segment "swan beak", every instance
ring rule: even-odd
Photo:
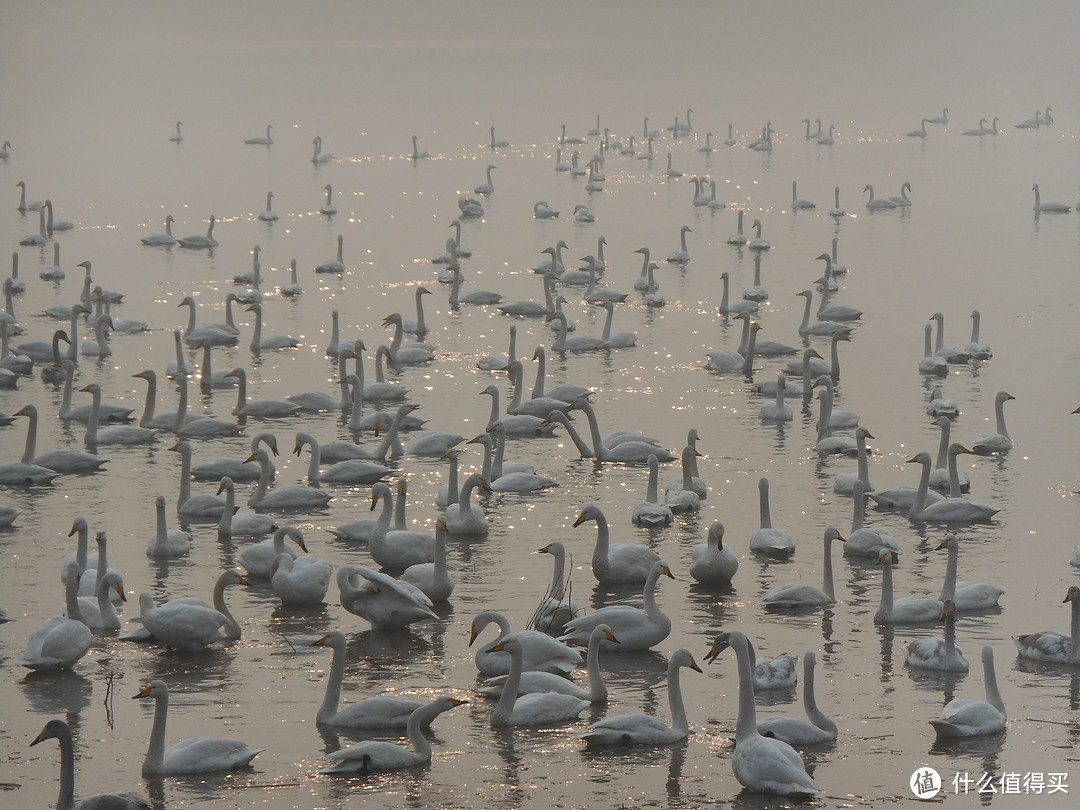
[[[123,602],[127,602],[126,596],[123,590],[123,587],[119,583],[114,587],[117,593]]]
[[[132,699],[137,699],[142,698],[149,697],[151,692],[152,687],[149,684],[141,689],[138,693],[132,696]]]
[[[492,648],[492,652],[496,652],[505,650],[506,645],[506,641],[500,642]]]
[[[1077,591],[1071,587],[1062,603],[1076,600],[1076,595]]]
[[[68,537],[71,537],[79,531],[79,524],[74,522],[71,529],[68,534]]]
[[[278,456],[279,454],[277,445],[276,440],[270,445],[273,454],[274,456]]]
[[[541,548],[536,551],[535,553],[549,553],[551,546],[552,545],[548,544]]]
[[[14,416],[26,415],[27,413],[27,407],[24,407],[15,413]]]
[[[871,439],[875,438],[868,430],[864,429],[864,434],[865,438]]]
[[[217,494],[221,494],[227,487],[223,480],[219,485],[219,487],[216,493]]]
[[[298,534],[294,539],[298,546],[306,553],[308,552],[305,542],[302,536]]]
[[[324,636],[310,643],[309,646],[324,646],[326,642],[330,635],[324,635]]]
[[[910,463],[919,461],[919,459],[917,456],[907,460],[905,463]]]
[[[88,392],[92,389],[90,389],[90,384],[79,389],[82,392]]]
[[[31,747],[49,738],[48,729],[44,728],[34,740],[30,744]]]
[[[578,516],[573,525],[573,527],[577,527],[583,523],[587,520],[587,516],[584,512],[580,512]]]
[[[964,446],[961,446],[959,452],[963,454],[974,454],[973,451],[968,448]]]
[[[451,698],[451,702],[455,707],[458,706],[463,705],[468,703],[468,700],[453,698]]]
[[[252,454],[248,456],[245,460],[245,463],[255,461],[256,459],[256,454],[252,453]],[[178,449],[175,447],[171,449]],[[177,448],[179,445],[178,443]]]
[[[372,494],[370,510],[368,511],[373,511],[376,507],[379,497],[377,493]]]
[[[293,454],[299,456],[302,450],[302,445],[298,440],[295,444]]]
[[[690,667],[697,672],[702,673],[702,671],[700,667],[695,660],[691,657]]]
[[[705,660],[707,660],[709,664],[712,664],[716,659],[722,650],[719,644],[714,644],[709,651],[705,656]]]
[[[471,647],[477,636],[478,635],[475,627],[470,628],[470,638],[468,646]]]
[[[846,540],[838,531],[836,534],[836,539],[842,542],[846,542]]]
[[[491,492],[492,491],[491,487],[489,483],[486,479],[482,479],[481,484],[481,489],[487,492]]]
[[[610,629],[605,634],[606,640],[612,643],[621,644],[621,642]]]
[[[672,579],[676,579],[672,573],[671,573],[670,569],[667,565],[663,565],[662,574]]]

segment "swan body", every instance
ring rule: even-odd
[[[739,566],[738,559],[731,549],[723,545],[724,525],[717,520],[710,526],[705,543],[695,545],[693,549],[692,560],[689,570],[691,576],[704,585],[729,585]]]
[[[268,580],[271,578],[273,566],[281,555],[285,554],[295,559],[299,557],[301,552],[307,553],[307,548],[301,531],[296,527],[286,526],[274,529],[273,538],[268,538],[256,544],[247,546],[240,554],[238,562],[246,571],[249,578]],[[292,539],[300,551],[295,550],[293,546],[286,545],[286,539]]]
[[[147,798],[131,791],[114,792],[92,795],[78,802],[74,801],[74,746],[71,732],[66,722],[58,719],[49,721],[30,745],[33,746],[48,739],[58,739],[61,755],[61,774],[59,796],[57,803],[57,810],[149,810],[152,806]]]
[[[600,584],[605,586],[639,584],[647,581],[655,564],[660,559],[658,554],[646,546],[633,543],[611,543],[609,526],[604,514],[597,505],[588,505],[581,510],[573,525],[577,527],[588,521],[594,521],[597,525],[597,538],[592,557],[592,570],[594,576]]]
[[[567,592],[569,581],[565,576],[566,554],[563,544],[554,540],[536,552],[551,554],[554,559],[552,582],[544,598],[535,612],[533,620],[533,627],[551,635],[561,635],[564,631],[566,622],[581,615],[583,611],[579,608],[572,595]],[[590,682],[592,677],[590,670]],[[528,691],[539,691],[532,689]]]
[[[14,186],[21,188],[20,195],[20,200],[17,206],[17,210],[23,213],[42,210],[45,202],[36,200],[27,200],[26,182],[20,180]]]
[[[793,420],[793,410],[785,401],[786,375],[782,374],[777,376],[776,401],[764,403],[759,410],[760,419],[778,422],[789,421]]]
[[[948,118],[948,107],[944,108],[941,116],[937,116],[926,119],[927,123],[940,124],[945,124],[949,123]]]
[[[92,394],[93,402],[85,436],[85,444],[92,446],[97,446],[105,444],[130,445],[150,444],[156,441],[162,431],[131,425],[108,425],[99,429],[101,402],[101,389],[97,383],[92,383],[79,390]]]
[[[535,218],[540,219],[546,219],[557,218],[560,214],[559,210],[550,207],[546,201],[541,200],[534,203],[533,209]]]
[[[723,271],[720,276],[723,287],[719,312],[724,315],[737,315],[741,313],[756,313],[760,307],[758,301],[743,299],[730,301],[730,284],[728,271]]]
[[[1071,210],[1071,206],[1062,203],[1054,202],[1041,202],[1039,186],[1036,182],[1033,186],[1035,198],[1033,209],[1036,213],[1066,213]]]
[[[445,517],[448,531],[454,534],[474,536],[486,535],[489,528],[488,520],[480,508],[472,503],[472,491],[478,488],[490,490],[490,486],[481,475],[475,473],[465,478],[457,503],[449,505],[446,510]]]
[[[911,206],[911,201],[907,194],[907,192],[911,190],[911,184],[908,182],[904,182],[901,187],[899,196],[887,198],[895,203],[899,207],[907,207]]]
[[[172,235],[171,226],[175,219],[170,213],[165,220],[165,232],[154,234],[141,239],[141,244],[149,246],[170,247],[177,244],[177,239]],[[60,263],[56,262],[57,266]]]
[[[813,296],[813,292],[808,289],[800,292],[796,295],[803,296],[806,300],[803,318],[798,330],[800,335],[805,337],[812,336],[831,336],[838,332],[851,330],[851,324],[829,320],[818,320],[813,323],[809,322]]]
[[[176,131],[173,135],[169,137],[169,141],[176,143],[180,143],[185,139],[182,133],[182,129],[183,121],[176,121]]]
[[[372,484],[389,475],[393,471],[381,464],[359,458],[351,458],[332,464],[324,469],[320,469],[322,462],[322,454],[320,445],[313,435],[298,431],[294,448],[294,454],[299,456],[306,445],[310,452],[308,479],[313,483]],[[316,503],[319,499],[309,495],[310,503]]]
[[[431,563],[435,560],[436,541],[430,534],[404,529],[389,529],[390,515],[393,510],[393,499],[391,489],[387,484],[380,482],[372,485],[371,510],[375,509],[381,499],[383,503],[383,509],[378,522],[368,541],[372,559],[384,568],[399,571],[418,564]],[[399,485],[398,500],[400,505],[405,495],[403,478]]]
[[[756,235],[747,244],[750,250],[762,251],[771,249],[771,243],[761,237],[762,227],[761,219],[755,219],[751,227],[756,230]]]
[[[828,527],[824,535],[823,584],[821,589],[802,583],[796,583],[780,586],[769,591],[762,598],[762,603],[765,607],[789,609],[822,607],[835,604],[835,599],[831,553],[832,543],[836,539],[845,542],[845,538],[833,527]]]
[[[252,749],[245,742],[235,739],[196,737],[181,741],[165,748],[165,737],[169,695],[169,690],[162,680],[153,680],[133,697],[138,698],[153,698],[155,702],[155,712],[149,747],[142,766],[142,776],[174,774],[185,774],[227,771],[247,766],[263,749]]]
[[[257,490],[249,500],[249,505],[258,510],[318,509],[326,506],[333,496],[312,487],[300,485],[291,485],[268,491],[270,480],[270,459],[265,450],[260,447],[247,459],[256,461],[260,466],[260,477]],[[318,479],[318,467],[317,461],[314,465],[316,479]],[[311,476],[311,464],[309,464],[309,479]],[[313,455],[312,462],[316,461]]]
[[[756,551],[768,554],[785,555],[795,552],[795,540],[787,530],[772,527],[769,497],[769,481],[767,477],[762,477],[759,481],[759,508],[760,528],[751,535],[749,546],[751,551]]]
[[[924,328],[924,357],[919,361],[918,369],[921,374],[944,376],[948,373],[948,361],[943,357],[936,355],[932,347],[932,337],[933,327],[931,323],[927,323]]]
[[[1013,637],[1013,641],[1018,651],[1019,656],[1026,659],[1063,664],[1080,665],[1080,586],[1069,586],[1064,602],[1071,602],[1071,623],[1069,635],[1051,631],[1044,631]]]
[[[522,670],[527,671],[537,671],[548,672],[563,677],[568,676],[582,661],[581,654],[547,634],[536,630],[524,630],[513,634],[517,639],[522,651]],[[485,611],[475,616],[471,623],[469,647],[489,624],[495,623],[500,631],[497,638],[479,648],[475,654],[474,661],[481,675],[489,677],[509,674],[512,664],[511,653],[507,650],[496,650],[497,646],[511,635],[511,625],[504,615],[494,611]]]
[[[960,496],[958,482],[955,494],[950,492],[950,497],[929,503],[920,480],[920,488],[914,503],[909,512],[909,518],[923,522],[966,523],[991,520],[1001,509],[990,505],[974,501]],[[950,447],[950,455],[955,466],[955,454],[960,453],[972,453],[972,451],[962,445],[954,443]],[[950,480],[950,490],[952,485]]]
[[[930,638],[922,638],[911,641],[902,648],[905,660],[909,666],[918,669],[926,669],[947,672],[967,672],[969,668],[968,660],[962,651],[955,646],[955,619],[956,607],[951,599],[944,599],[941,616],[946,620],[944,639]]]
[[[272,210],[272,199],[274,195],[272,191],[268,191],[266,201],[266,209],[261,212],[257,215],[257,219],[264,222],[276,222],[279,218],[278,213]]]
[[[650,715],[634,714],[607,717],[591,727],[589,731],[579,736],[590,748],[608,745],[668,745],[686,739],[689,735],[689,725],[682,696],[679,674],[681,668],[686,667],[701,673],[700,667],[687,649],[679,649],[668,660],[667,681],[672,722],[670,726]]]
[[[317,165],[331,161],[335,158],[332,154],[322,151],[322,140],[321,136],[315,136],[312,142],[314,147],[311,162]]]
[[[589,422],[595,457],[600,461],[635,464],[648,463],[649,455],[656,455],[659,462],[665,463],[675,460],[675,456],[666,449],[658,447],[651,438],[630,432],[620,434],[617,444],[611,437],[605,439],[601,438],[598,422],[592,405],[583,397],[572,402],[572,409],[584,411]]]
[[[674,263],[684,265],[690,261],[690,255],[687,248],[686,238],[686,234],[692,232],[691,227],[683,225],[680,230],[680,249],[670,252],[666,260],[669,263]]]
[[[283,553],[275,561],[271,579],[272,589],[284,605],[312,605],[322,603],[328,590],[334,566],[327,560],[305,556],[294,559],[291,555]]]
[[[879,608],[874,617],[874,624],[897,624],[920,623],[935,621],[941,617],[944,605],[941,600],[932,598],[911,596],[894,599],[892,573],[893,553],[884,549],[878,558],[883,570],[882,577],[882,593]]]
[[[462,280],[462,275],[457,265],[452,265],[453,272],[451,292],[449,302],[452,307],[456,307],[460,304],[483,306],[499,304],[504,296],[495,292],[483,290],[472,290],[464,293],[460,291]],[[519,314],[521,313],[505,310],[501,306],[499,310],[507,314]],[[505,305],[512,308],[517,305]]]
[[[711,663],[724,650],[730,647],[735,651],[738,662],[739,684],[739,708],[737,725],[735,751],[732,757],[732,768],[737,780],[745,787],[754,792],[805,797],[814,796],[819,790],[806,771],[801,756],[787,743],[771,737],[762,736],[758,731],[754,701],[753,669],[751,648],[745,635],[739,632],[725,632],[720,634],[707,656]]]
[[[411,750],[397,744],[379,740],[365,740],[352,746],[331,753],[327,757],[335,764],[319,771],[324,774],[366,774],[372,771],[396,770],[429,763],[432,758],[432,748],[420,729],[431,724],[437,716],[467,701],[444,695],[415,709],[409,716],[406,726],[406,734],[413,746]]]
[[[13,662],[29,669],[43,671],[72,668],[89,650],[92,637],[88,626],[79,619],[81,615],[78,599],[79,575],[79,563],[70,560],[65,567],[66,616],[54,616],[40,623],[31,633],[24,654]]]
[[[661,611],[656,602],[655,593],[660,576],[674,577],[669,568],[663,561],[658,560],[653,564],[643,590],[644,610],[628,605],[610,605],[599,609],[588,615],[576,618],[567,623],[565,632],[558,640],[579,645],[587,644],[593,628],[602,623],[608,625],[619,641],[617,645],[602,641],[602,650],[629,652],[649,649],[666,639],[671,631],[671,620]]]
[[[269,534],[278,528],[278,524],[274,519],[262,514],[249,511],[235,511],[235,490],[234,483],[230,477],[226,476],[221,478],[217,494],[225,493],[225,502],[217,527],[219,537],[255,537]]]
[[[875,438],[866,428],[858,427],[855,432],[858,464],[857,472],[848,472],[839,474],[834,478],[833,491],[839,494],[853,494],[856,482],[862,482],[864,493],[869,493],[874,490],[869,478],[868,465],[868,453],[866,445],[866,438]]]
[[[886,552],[897,557],[903,553],[895,539],[887,529],[878,529],[864,526],[865,512],[865,492],[862,480],[856,480],[852,487],[853,503],[853,514],[852,529],[846,539],[844,550],[845,556],[878,558],[881,553]]]
[[[840,218],[847,215],[846,209],[842,208],[840,204],[840,187],[836,186],[834,189],[834,207],[829,210],[829,216]]]
[[[352,565],[343,565],[338,568],[337,579],[340,595],[340,603],[345,610],[368,620],[375,631],[399,630],[413,623],[439,619],[432,610],[433,604],[422,591],[410,584],[365,567]]]
[[[831,124],[828,131],[829,132],[820,134],[816,139],[816,141],[819,145],[828,146],[834,145],[835,141],[834,137],[835,131],[835,126]]]
[[[1004,729],[1007,718],[1006,709],[998,688],[993,658],[993,648],[988,645],[982,648],[981,655],[984,671],[985,701],[977,701],[961,698],[953,698],[942,710],[938,719],[929,721],[939,738],[972,737],[993,734]]]
[[[243,142],[248,145],[273,145],[274,142],[271,136],[272,125],[266,124],[266,135],[245,139]]]
[[[191,473],[195,480],[206,481],[218,481],[227,476],[235,482],[244,482],[257,481],[259,477],[259,466],[240,457],[222,457],[215,460],[192,466]],[[278,455],[276,436],[267,432],[260,432],[251,439],[251,450],[252,454],[261,444],[265,444],[274,456]],[[276,469],[271,461],[271,479],[276,475]]]
[[[816,655],[812,650],[803,654],[803,704],[809,721],[785,716],[771,716],[757,722],[757,731],[764,736],[780,740],[791,745],[812,745],[830,742],[837,739],[838,731],[836,724],[818,708],[814,691],[814,673],[816,662]]]

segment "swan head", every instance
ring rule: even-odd
[[[725,631],[718,634],[712,646],[709,651],[704,657],[711,665],[722,652],[732,646],[733,641],[738,637],[742,637],[743,643],[747,643],[745,637],[742,633]]]
[[[86,260],[76,265],[78,267],[82,267],[85,269],[87,277],[90,274],[92,265],[90,261]]]
[[[380,499],[391,497],[391,491],[388,485],[382,482],[379,482],[373,485],[372,490],[370,510],[374,510]]]
[[[835,527],[829,527],[825,533],[825,540],[827,541],[838,540],[842,542],[846,542],[845,538],[840,533]]]
[[[132,696],[132,699],[149,698],[168,698],[169,692],[167,685],[162,680],[154,680],[142,688],[139,692]]]
[[[879,554],[877,564],[889,567],[899,562],[899,556],[894,552],[884,548]]]
[[[1074,585],[1069,588],[1063,603],[1072,601],[1073,602],[1080,600],[1080,588]]]
[[[234,483],[230,477],[226,476],[221,479],[217,493],[217,495],[227,490],[234,489]],[[159,497],[159,501],[163,504],[164,502],[164,498]]]

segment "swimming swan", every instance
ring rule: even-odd
[[[972,737],[996,733],[1004,728],[1007,718],[1005,706],[997,685],[993,656],[993,648],[988,645],[982,648],[981,657],[983,661],[985,701],[975,701],[958,697],[950,700],[942,710],[938,719],[930,722],[939,738]]]

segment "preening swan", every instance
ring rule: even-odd
[[[138,699],[152,697],[155,701],[154,719],[149,745],[142,768],[143,776],[174,774],[184,774],[226,771],[247,766],[251,760],[265,749],[252,749],[246,743],[235,739],[196,737],[181,741],[165,748],[166,725],[170,691],[162,680],[154,680],[132,697]]]
[[[420,729],[431,724],[437,716],[468,701],[444,695],[418,708],[410,715],[406,728],[406,734],[413,746],[412,750],[396,744],[383,741],[367,740],[329,754],[328,759],[337,764],[319,771],[324,774],[366,774],[372,771],[401,769],[431,762],[432,748]]]
[[[833,605],[835,601],[831,550],[833,540],[846,541],[834,527],[829,527],[824,534],[823,583],[821,590],[803,583],[796,583],[780,586],[769,591],[762,598],[762,606],[774,608],[808,608]]]
[[[736,734],[735,750],[732,756],[732,768],[737,780],[745,787],[756,792],[798,796],[812,796],[818,792],[817,786],[807,773],[801,757],[789,744],[775,738],[762,736],[757,727],[751,654],[748,639],[741,632],[722,632],[706,657],[711,663],[724,649],[733,648],[737,656],[739,679],[739,706]]]
[[[1023,658],[1054,663],[1080,665],[1080,587],[1074,585],[1069,587],[1063,603],[1071,602],[1071,612],[1070,635],[1052,631],[1044,631],[1013,637],[1019,656]]]
[[[535,218],[540,219],[545,219],[556,218],[560,215],[559,211],[549,206],[546,201],[541,200],[534,203],[533,209]]]
[[[660,609],[656,601],[656,590],[660,576],[675,579],[669,568],[663,561],[659,560],[653,564],[643,589],[644,610],[628,605],[609,605],[599,609],[588,615],[579,617],[567,623],[565,632],[558,640],[579,645],[586,645],[594,627],[602,623],[607,624],[615,634],[619,641],[618,645],[602,641],[602,649],[621,652],[629,652],[648,649],[663,641],[671,633],[671,620]]]
[[[432,602],[422,591],[410,584],[365,567],[352,565],[343,565],[338,567],[337,582],[340,594],[340,603],[345,610],[368,620],[374,631],[399,630],[413,623],[439,619],[432,609]]]
[[[763,736],[777,739],[792,745],[811,745],[829,742],[837,739],[838,731],[836,724],[819,709],[814,690],[814,675],[816,663],[816,654],[812,651],[806,651],[803,656],[803,698],[804,710],[810,721],[784,716],[770,716],[758,722],[757,729]]]
[[[679,675],[681,668],[686,667],[698,672],[702,671],[690,652],[684,648],[673,653],[668,663],[667,678],[669,705],[672,721],[670,727],[652,715],[636,714],[610,716],[593,725],[590,730],[579,736],[591,747],[610,745],[666,745],[686,739],[689,734],[689,727],[682,695]]]
[[[981,654],[984,676],[985,701],[977,701],[961,698],[953,698],[942,710],[938,719],[930,722],[939,738],[970,737],[992,734],[1004,729],[1007,717],[1004,703],[998,688],[993,658],[993,648],[988,645],[982,648]]]
[[[61,771],[59,795],[57,802],[57,810],[149,810],[152,806],[148,799],[141,795],[130,791],[115,792],[92,795],[76,803],[74,799],[74,746],[70,728],[63,720],[55,719],[49,721],[35,739],[30,743],[31,747],[48,739],[58,739],[61,755]]]
[[[328,589],[334,566],[329,561],[305,555],[296,559],[286,553],[278,556],[273,565],[271,576],[272,589],[283,605],[315,605],[323,602]]]

